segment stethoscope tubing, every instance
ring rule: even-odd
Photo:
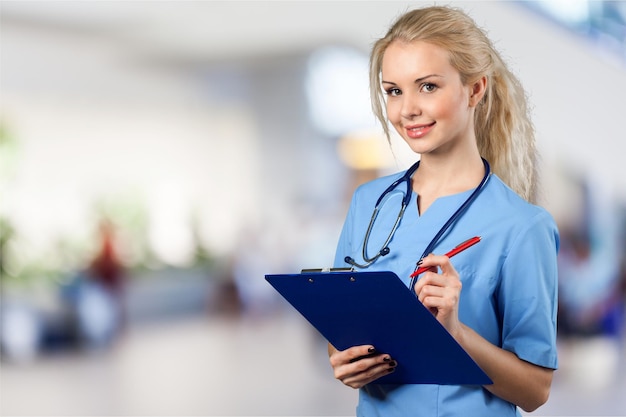
[[[420,161],[418,161],[408,169],[404,175],[396,180],[388,187],[383,192],[377,200],[364,238],[362,250],[363,264],[358,263],[350,256],[345,256],[344,261],[354,267],[364,269],[368,267],[381,257],[386,255],[391,251],[388,247],[411,200],[412,195],[411,182],[411,177],[418,168]],[[380,250],[372,257],[368,257],[367,252],[367,247],[373,226],[380,210],[380,205],[385,196],[405,181],[407,182],[407,191],[403,199],[401,209],[391,230]],[[480,183],[476,188],[458,209],[453,214],[438,232],[430,242],[417,262],[415,269],[417,269],[420,261],[432,251],[440,239],[450,226],[459,219],[464,212],[478,196],[486,184],[491,174],[491,170],[488,161],[482,158],[485,169],[485,174]],[[410,287],[412,291],[418,277],[417,276],[412,279]]]
[[[345,262],[353,266],[364,269],[368,267],[372,264],[379,258],[388,254],[389,250],[388,246],[410,202],[412,193],[411,186],[411,178],[413,174],[419,166],[420,161],[416,161],[401,177],[397,179],[383,191],[377,200],[365,234],[362,251],[363,264],[358,263],[351,257],[347,255],[344,259]],[[407,190],[403,199],[400,211],[388,236],[381,248],[373,257],[368,257],[367,252],[367,248],[372,229],[379,212],[381,203],[384,197],[406,180],[407,186]]]

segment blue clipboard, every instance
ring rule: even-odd
[[[416,384],[475,385],[492,384],[491,380],[430,312],[402,282],[394,272],[315,272],[295,274],[265,275],[266,280],[339,351],[357,345],[371,344],[380,352],[390,354],[398,363],[396,371],[373,382],[379,384]]]

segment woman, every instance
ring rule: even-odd
[[[388,352],[379,352],[372,345],[356,346],[339,352],[329,344],[329,357],[336,378],[351,387],[360,389],[358,414],[393,416],[520,416],[518,407],[531,412],[547,401],[553,374],[557,367],[556,330],[558,230],[548,212],[532,203],[535,195],[535,156],[534,135],[521,86],[502,61],[487,37],[464,12],[448,7],[432,7],[410,11],[398,19],[386,35],[374,45],[370,63],[370,75],[373,109],[389,137],[389,123],[421,158],[410,179],[411,200],[388,244],[406,187],[402,185],[385,194],[379,205],[380,211],[369,233],[368,228],[375,202],[402,173],[377,179],[356,189],[338,245],[335,266],[371,270],[393,270],[494,382],[484,386],[463,386],[416,384],[398,385],[376,384],[376,380],[400,366]],[[441,254],[473,236],[481,236],[481,242],[451,259]],[[412,284],[410,276],[418,264],[429,269]]]

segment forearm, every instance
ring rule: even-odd
[[[533,411],[546,402],[549,395],[552,380],[553,370],[535,365],[520,359],[513,353],[500,348],[492,344],[466,325],[461,325],[460,330],[454,336],[461,345],[493,381],[493,385],[486,385],[485,388],[495,395],[517,405],[527,412]]]

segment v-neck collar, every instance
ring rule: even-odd
[[[408,213],[411,219],[411,223],[418,221],[422,222],[427,221],[432,221],[436,223],[439,223],[438,219],[444,219],[443,223],[466,201],[468,197],[475,189],[470,189],[462,192],[439,197],[435,199],[425,212],[420,214],[418,208],[418,193],[414,192],[412,194],[410,203],[405,214]]]

